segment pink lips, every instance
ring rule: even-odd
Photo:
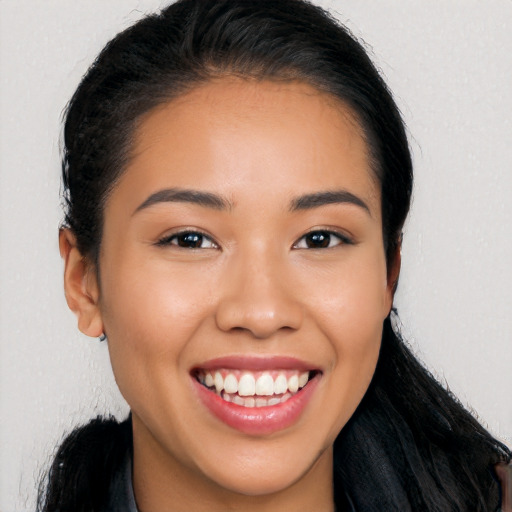
[[[203,385],[193,376],[192,378],[195,389],[201,401],[213,415],[227,425],[241,432],[251,435],[267,435],[290,427],[297,421],[305,409],[317,386],[321,373],[316,371],[314,377],[310,379],[306,386],[300,390],[285,402],[276,405],[252,408],[228,402]],[[240,369],[252,371],[262,371],[296,369],[301,371],[314,370],[312,366],[294,358],[284,357],[259,358],[249,357],[226,357],[209,361],[201,366],[201,370],[210,370],[223,368],[232,369]]]
[[[226,356],[228,357],[217,358],[201,364],[201,369],[213,369],[222,368],[243,369],[253,371],[260,371],[280,369],[286,370],[298,369],[296,370],[305,371],[313,369],[312,365],[292,357],[278,356],[266,357],[240,356]]]

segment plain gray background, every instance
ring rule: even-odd
[[[396,303],[409,341],[422,360],[444,382],[506,443],[512,445],[512,345],[512,142],[512,38],[510,30],[512,1],[508,0],[333,0],[321,2],[364,39],[395,95],[407,123],[415,161],[416,185],[412,215],[406,227],[402,273]],[[128,411],[114,384],[106,346],[79,334],[74,317],[66,308],[62,288],[62,266],[57,249],[57,230],[61,217],[59,202],[59,140],[61,112],[90,63],[109,38],[139,17],[167,3],[159,0],[0,0],[0,425],[0,511],[7,512],[33,509],[36,480],[64,432],[95,415],[109,411],[121,417]]]

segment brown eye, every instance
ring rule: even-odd
[[[186,249],[201,249],[216,248],[217,246],[209,237],[199,232],[186,231],[188,232],[178,233],[165,237],[158,241],[158,246],[169,246],[167,245],[176,246]]]
[[[299,240],[294,246],[294,248],[303,249],[318,249],[331,248],[343,244],[350,244],[351,242],[348,238],[340,234],[325,230],[319,230],[308,233],[299,239]]]
[[[203,235],[196,233],[187,233],[181,234],[175,237],[176,241],[176,245],[187,248],[200,248],[203,243]]]
[[[330,233],[326,232],[316,232],[309,234],[305,237],[305,241],[308,248],[324,248],[329,247],[331,241],[331,237]]]

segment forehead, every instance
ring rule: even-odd
[[[233,204],[247,192],[263,193],[269,196],[284,194],[295,196],[320,190],[347,188],[361,195],[376,211],[380,210],[380,191],[375,175],[371,168],[367,145],[361,127],[352,111],[340,101],[302,82],[277,82],[246,80],[238,78],[223,78],[208,82],[173,100],[158,106],[141,118],[136,129],[132,156],[120,183],[149,194],[164,186],[201,188],[220,193],[232,199]]]

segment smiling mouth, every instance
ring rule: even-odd
[[[200,369],[194,371],[193,375],[198,382],[221,398],[225,401],[247,408],[275,406],[284,403],[301,391],[318,372],[314,370],[304,371],[290,369],[286,370],[258,371],[223,369],[212,370]]]

